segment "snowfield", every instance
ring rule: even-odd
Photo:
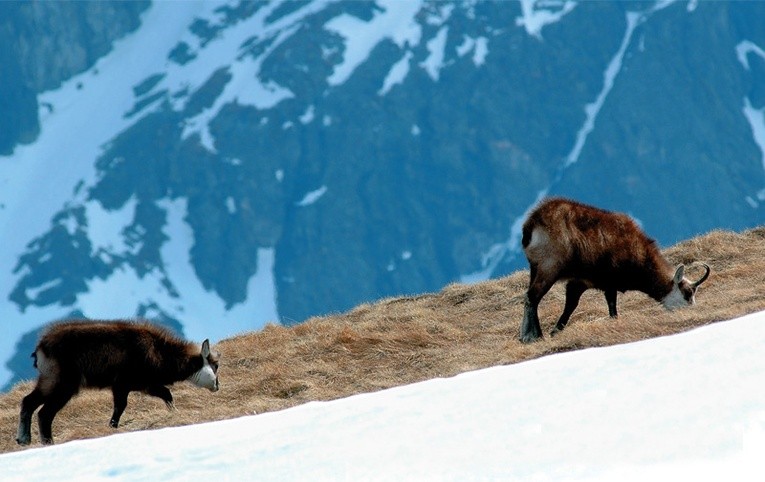
[[[216,480],[460,480],[666,480],[762,480],[765,475],[765,356],[765,311],[677,335],[630,344],[565,353],[515,365],[496,367],[329,402],[314,402],[286,410],[213,423],[116,435],[1,455],[0,468],[4,480],[202,480],[209,475]]]

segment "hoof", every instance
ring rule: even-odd
[[[541,335],[531,334],[527,334],[522,336],[518,339],[525,344],[534,342],[539,340],[542,338]]]
[[[43,445],[52,445],[53,443],[53,439],[51,438],[42,438],[41,441]]]
[[[551,330],[550,335],[552,337],[553,337],[559,333],[563,330],[556,327],[555,327]]]
[[[27,436],[23,436],[25,437],[17,437],[16,440],[17,444],[22,445],[29,445],[31,441],[31,437]]]
[[[117,427],[118,429],[118,422],[114,420],[110,420],[109,425],[111,427],[116,429]]]

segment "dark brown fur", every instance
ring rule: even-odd
[[[683,268],[675,269],[662,255],[655,241],[647,236],[628,215],[604,210],[566,199],[552,198],[544,201],[531,212],[523,227],[522,245],[530,266],[531,277],[526,302],[527,306],[521,329],[521,341],[528,342],[541,337],[537,309],[538,303],[557,280],[567,280],[565,309],[552,334],[563,329],[584,291],[592,287],[604,291],[611,317],[617,317],[616,303],[617,293],[632,290],[644,292],[658,301],[663,301],[672,291],[677,279],[680,292],[688,304],[692,304],[695,289],[706,277],[694,284],[682,278]]]
[[[39,416],[40,433],[43,443],[52,443],[51,426],[56,413],[82,388],[111,388],[114,396],[114,411],[109,424],[116,428],[127,403],[128,392],[141,391],[160,398],[171,408],[174,399],[166,386],[189,378],[208,364],[217,372],[217,354],[210,353],[205,359],[202,355],[205,344],[209,353],[209,344],[206,340],[201,351],[198,345],[179,339],[164,329],[148,323],[137,323],[124,321],[106,322],[70,321],[51,325],[41,337],[33,355],[39,374],[35,389],[22,400],[18,440],[20,444],[29,444],[32,413],[42,404]]]

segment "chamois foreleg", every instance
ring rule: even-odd
[[[535,264],[531,264],[531,271],[530,282],[524,306],[524,314],[520,329],[520,341],[524,343],[532,342],[542,337],[542,333],[538,315],[538,305],[543,296],[548,292],[555,282],[556,278],[541,270]]]
[[[169,389],[162,385],[153,385],[148,387],[145,391],[146,394],[162,399],[165,403],[168,409],[174,409],[173,398],[171,393]]]
[[[21,405],[19,423],[16,440],[19,445],[28,445],[31,441],[31,420],[34,412],[39,406],[43,404],[44,398],[39,386],[36,386],[33,391],[23,398]]]
[[[116,383],[112,388],[113,398],[113,413],[109,423],[112,428],[117,428],[121,417],[127,405],[127,401],[130,389]]]
[[[616,303],[617,301],[617,290],[605,290],[605,296],[609,311],[609,315],[611,318],[615,318],[618,316]]]
[[[549,335],[553,336],[565,328],[569,320],[571,315],[578,305],[582,294],[586,291],[587,287],[583,282],[575,280],[567,282],[566,289],[566,297],[564,310],[555,326]]]

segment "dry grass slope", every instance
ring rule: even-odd
[[[670,334],[765,309],[765,226],[739,234],[719,230],[682,243],[665,252],[674,263],[702,260],[712,267],[712,277],[699,289],[696,306],[669,313],[642,293],[619,294],[619,319],[610,320],[602,293],[588,290],[565,331],[554,337],[526,346],[517,341],[528,272],[519,272],[505,278],[472,285],[453,284],[438,293],[412,297],[387,299],[359,306],[347,313],[313,319],[292,328],[269,326],[260,332],[244,334],[221,342],[215,347],[223,354],[220,372],[221,390],[214,394],[182,382],[173,388],[177,410],[170,412],[159,399],[132,393],[119,432],[200,423],[278,410],[315,400],[329,400],[496,365],[510,364],[555,353],[590,347],[617,344]],[[71,401],[56,418],[53,431],[56,442],[109,435],[116,432],[108,426],[112,403],[110,391],[85,391]],[[0,452],[20,450],[15,441],[19,402],[31,390],[32,382],[25,382],[0,397]],[[544,332],[548,334],[563,307],[563,289],[559,283],[543,301],[539,308]],[[33,447],[39,444],[36,417],[33,418]],[[692,269],[690,278],[700,274]]]

